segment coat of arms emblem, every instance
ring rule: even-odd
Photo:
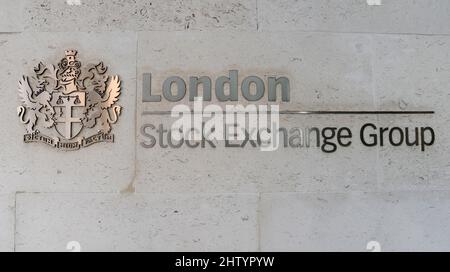
[[[121,106],[116,104],[121,90],[121,83],[118,76],[108,76],[107,67],[101,62],[97,64],[90,64],[82,67],[81,62],[77,60],[77,50],[65,50],[65,57],[56,65],[45,65],[41,62],[35,67],[33,76],[23,76],[19,81],[18,90],[21,104],[17,109],[17,113],[27,132],[24,136],[24,142],[41,142],[60,149],[69,150],[74,150],[100,142],[114,142],[114,136],[111,132],[111,126],[116,123],[121,112]]]

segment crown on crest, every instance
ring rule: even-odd
[[[71,56],[75,57],[73,56],[76,56],[77,52],[76,50],[70,49],[69,50],[65,50],[65,54],[67,57]]]

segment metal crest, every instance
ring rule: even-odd
[[[121,112],[121,106],[117,105],[121,91],[121,82],[118,76],[108,76],[107,67],[101,62],[97,64],[89,64],[84,67],[77,59],[77,50],[65,50],[65,57],[56,65],[45,65],[41,62],[35,67],[33,76],[24,76],[19,80],[18,92],[21,103],[16,109],[21,123],[25,125],[27,133],[23,138],[25,143],[36,142],[44,143],[59,149],[68,150],[74,150],[101,142],[114,142],[114,136],[111,132],[112,125],[117,122]]]

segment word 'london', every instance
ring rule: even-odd
[[[237,70],[229,70],[229,76],[221,76],[216,79],[215,86],[215,94],[218,101],[238,101],[238,86],[239,79]],[[184,79],[178,76],[171,76],[164,81],[162,87],[162,94],[166,100],[173,102],[177,102],[183,99],[186,94],[187,85]],[[248,101],[258,101],[265,95],[265,83],[259,76],[248,76],[243,79],[241,85],[242,96]],[[189,79],[189,100],[194,101],[196,97],[201,96],[203,101],[211,101],[212,87],[212,82],[209,76],[196,77],[192,76]],[[277,101],[277,90],[281,88],[281,100],[284,102],[290,102],[290,83],[288,78],[284,77],[271,77],[267,78],[268,92],[268,101]],[[143,89],[142,102],[161,102],[161,95],[153,95],[151,83],[152,75],[149,73],[143,73]],[[199,96],[199,86],[202,85],[203,94]],[[225,86],[228,86],[228,93]],[[176,92],[172,91],[176,88]]]

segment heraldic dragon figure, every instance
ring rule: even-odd
[[[24,76],[19,80],[18,91],[21,104],[16,110],[21,122],[26,126],[27,133],[31,134],[42,133],[46,130],[46,135],[50,135],[53,128],[65,141],[70,140],[82,134],[83,128],[95,129],[95,134],[108,134],[111,130],[111,124],[116,123],[121,112],[121,106],[116,105],[121,91],[121,83],[118,76],[107,76],[107,69],[102,62],[95,64],[89,64],[83,69],[80,62],[76,59],[77,51],[73,50],[65,50],[65,57],[58,63],[57,68],[53,65],[45,65],[41,62],[34,69],[34,75],[30,77]]]

